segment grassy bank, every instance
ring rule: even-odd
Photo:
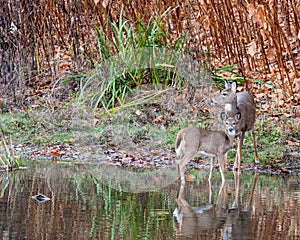
[[[164,108],[162,97],[154,103],[149,103],[120,110],[112,114],[105,114],[97,112],[93,112],[83,107],[69,105],[53,113],[45,109],[33,110],[26,112],[20,112],[13,114],[1,114],[0,119],[4,132],[12,138],[15,146],[20,143],[24,146],[30,146],[34,145],[42,148],[53,145],[60,145],[66,143],[83,152],[88,151],[90,147],[99,146],[105,151],[125,152],[136,158],[151,159],[151,154],[161,154],[167,151],[173,156],[175,156],[173,152],[174,144],[177,132],[184,127],[190,125],[209,127],[213,128],[212,122],[216,119],[208,113],[200,112],[187,114],[183,106],[178,113],[174,112],[171,108]],[[299,155],[299,132],[298,125],[293,123],[293,119],[289,118],[284,118],[258,117],[255,126],[259,155],[262,165],[273,167],[298,167]],[[250,134],[247,134],[243,150],[243,163],[252,163],[254,158],[252,142],[250,138]],[[233,162],[235,153],[235,146],[229,153],[229,161]]]

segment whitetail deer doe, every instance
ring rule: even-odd
[[[234,170],[240,171],[240,166],[242,154],[242,148],[245,136],[245,132],[250,131],[254,147],[255,159],[255,163],[259,163],[259,161],[256,144],[254,130],[255,115],[256,109],[254,99],[252,95],[248,92],[242,92],[236,93],[237,85],[236,80],[231,84],[227,81],[225,81],[225,89],[221,93],[217,95],[213,98],[211,100],[212,103],[224,106],[225,111],[229,118],[230,117],[235,116],[236,112],[241,114],[241,118],[238,122],[236,126],[236,135],[239,139],[238,143],[238,147],[236,157],[234,164]]]
[[[178,132],[175,146],[175,150],[179,158],[176,161],[178,165],[178,173],[180,178],[180,182],[184,184],[185,180],[184,173],[186,164],[192,159],[196,152],[200,151],[217,156],[221,175],[223,184],[225,181],[225,167],[227,156],[227,152],[231,147],[236,134],[235,128],[238,122],[241,117],[241,113],[236,113],[235,117],[228,117],[225,113],[221,112],[221,118],[225,126],[225,131],[217,131],[194,127],[188,127],[183,129]],[[211,161],[210,177],[211,179],[211,173],[213,166],[213,161]]]

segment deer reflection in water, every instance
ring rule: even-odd
[[[185,182],[180,182],[177,197],[177,207],[174,211],[174,220],[173,222],[174,228],[177,238],[208,239],[250,239],[252,234],[251,223],[251,209],[253,196],[257,180],[257,174],[254,175],[253,182],[250,193],[246,196],[250,198],[246,200],[246,206],[242,206],[240,199],[240,173],[234,171],[234,183],[235,187],[234,196],[234,201],[229,208],[228,194],[227,187],[228,189],[227,181],[225,184],[221,184],[216,202],[214,204],[213,202],[211,182],[209,185],[210,190],[208,203],[200,206],[194,207],[190,205],[184,196]]]

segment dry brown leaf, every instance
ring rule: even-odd
[[[202,8],[203,7],[207,12],[207,4],[204,0],[200,0],[200,4]]]
[[[191,175],[187,175],[185,178],[186,181],[188,182],[192,182],[193,180],[193,176]]]
[[[103,0],[102,5],[105,9],[106,8],[108,4],[109,0]]]
[[[274,93],[278,94],[277,95],[277,99],[283,99],[284,98],[283,91],[282,89],[274,89]]]
[[[290,146],[300,146],[300,142],[295,142],[288,140],[287,139],[287,144]]]
[[[252,4],[247,4],[247,6],[246,7],[249,13],[250,17],[251,17],[255,14],[256,10],[255,6]]]
[[[257,93],[256,92],[255,97],[258,99],[267,97],[266,96],[266,94],[261,92]]]
[[[255,41],[252,42],[247,45],[247,53],[252,57],[256,54],[257,50],[256,52],[256,45]]]
[[[261,28],[259,31],[261,35],[262,36],[264,41],[267,40],[269,40],[270,36],[270,32],[266,30]]]
[[[294,88],[294,92],[300,92],[300,78],[295,78],[294,81],[294,86],[295,84]]]
[[[285,104],[284,100],[279,100],[278,102],[278,106],[283,107],[285,106]]]
[[[267,59],[269,60],[273,60],[276,56],[276,49],[273,45],[273,47],[269,47],[267,50]]]
[[[258,6],[255,13],[254,14],[252,20],[253,18],[253,22],[258,24],[259,25],[261,26],[259,27],[264,27],[265,18],[265,14],[264,7],[263,5],[258,5]]]
[[[202,24],[203,27],[206,31],[210,29],[210,20],[208,16],[209,15],[205,15],[199,18],[198,19],[197,21],[201,24]]]
[[[34,104],[30,105],[31,108],[34,109],[41,107],[41,104]]]
[[[152,122],[152,124],[158,124],[162,122],[163,120],[163,115],[158,116],[156,119],[155,118]]]

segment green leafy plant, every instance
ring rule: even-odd
[[[237,64],[233,64],[231,65],[227,65],[219,68],[215,68],[210,70],[212,74],[213,78],[213,80],[217,83],[219,87],[224,88],[224,80],[228,80],[232,81],[234,80],[238,82],[239,83],[243,83],[246,81],[244,80],[259,81],[251,78],[246,78],[242,75],[239,73]],[[225,76],[230,75],[227,77]]]
[[[164,49],[171,49],[180,52],[183,46],[185,36],[180,37],[174,41],[170,41],[169,34],[165,29],[163,18],[172,10],[169,7],[162,15],[155,19],[151,18],[148,23],[143,23],[139,18],[136,23],[131,23],[123,18],[123,10],[120,14],[118,23],[108,20],[102,29],[96,27],[97,39],[97,45],[100,61],[96,66],[88,75],[84,74],[80,79],[80,89],[78,99],[80,101],[88,102],[93,108],[102,107],[107,111],[116,107],[126,104],[128,95],[133,89],[138,87],[143,84],[151,84],[157,88],[161,88],[161,86],[166,86],[179,79],[174,72],[174,67],[172,63],[174,56],[171,54],[167,55]],[[111,34],[104,34],[109,30]]]

